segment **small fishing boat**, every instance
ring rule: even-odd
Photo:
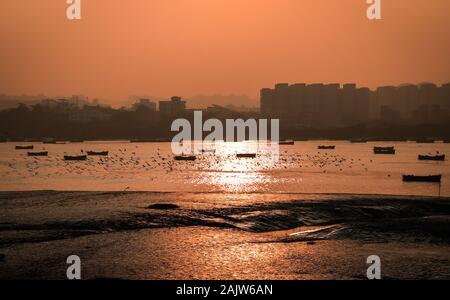
[[[419,139],[415,141],[417,142],[416,143],[426,144],[430,144],[435,143],[435,140],[431,139]]]
[[[322,150],[335,150],[336,148],[336,146],[332,145],[334,146],[328,146],[322,145],[317,147],[319,148],[317,149]]]
[[[200,151],[203,153],[208,153],[215,154],[216,152],[216,150],[214,149],[201,149]]]
[[[361,139],[353,139],[349,141],[352,143],[367,143],[368,141],[369,140]]]
[[[256,158],[257,154],[253,153],[241,153],[236,155],[238,159],[239,158]]]
[[[173,158],[177,161],[195,161],[197,159],[196,156],[182,155],[178,156],[176,156]]]
[[[29,145],[25,146],[15,146],[15,149],[18,150],[33,150],[34,148],[34,146],[32,145]]]
[[[281,145],[295,145],[295,141],[291,140],[281,140],[283,141],[279,141],[278,144]]]
[[[418,158],[418,160],[425,161],[445,161],[446,155],[437,155],[433,156],[429,155],[419,155]]]
[[[44,156],[48,156],[48,151],[44,151],[42,152],[29,152],[26,154],[30,157]]]
[[[87,160],[87,155],[71,156],[69,156],[65,155],[64,158],[65,161],[83,161]]]
[[[88,156],[108,156],[109,152],[110,151],[88,151],[86,152]]]
[[[57,141],[55,140],[57,139],[47,138],[42,140],[43,144],[56,144]]]
[[[374,154],[383,154],[394,155],[396,152],[395,147],[374,147]]]
[[[406,182],[427,182],[440,183],[441,181],[442,175],[433,175],[425,176],[407,175],[403,175],[403,181]]]

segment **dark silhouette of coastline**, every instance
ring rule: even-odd
[[[366,88],[357,88],[355,84],[310,84],[277,84],[274,89],[261,89],[261,112],[214,105],[202,110],[204,120],[212,118],[219,119],[225,124],[225,119],[262,119],[275,118],[280,119],[280,137],[287,139],[358,139],[400,141],[410,139],[437,139],[450,140],[450,114],[450,83],[439,87],[433,84],[407,85],[396,87],[381,87],[373,91]],[[67,141],[98,140],[112,140],[121,139],[143,141],[169,141],[175,133],[170,131],[172,121],[178,118],[183,118],[193,121],[194,109],[186,109],[187,104],[179,97],[173,97],[167,101],[160,101],[159,105],[147,99],[141,99],[129,108],[116,109],[72,97],[68,99],[43,99],[39,103],[31,105],[20,104],[16,107],[0,111],[0,141],[17,141],[21,140],[38,141],[48,138]]]

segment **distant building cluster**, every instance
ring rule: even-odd
[[[134,103],[126,107],[116,109],[80,95],[65,98],[47,99],[43,97],[39,100],[27,97],[7,97],[7,108],[0,110],[0,140],[53,138],[62,140],[97,139],[111,139],[162,140],[172,137],[171,124],[175,119],[182,118],[194,122],[194,111],[202,110],[204,119],[217,119],[225,123],[227,119],[280,119],[280,135],[287,138],[327,138],[336,139],[359,138],[374,138],[395,139],[436,137],[444,139],[450,139],[448,128],[450,124],[450,84],[439,86],[432,84],[408,85],[379,87],[375,90],[358,87],[354,84],[282,84],[261,90],[261,103],[260,110],[248,110],[238,106],[228,106],[212,105],[202,109],[187,108],[187,102],[178,96],[157,103],[147,98],[134,97]],[[19,102],[23,98],[31,101],[25,103]]]
[[[445,84],[439,87],[431,83],[416,85],[402,85],[397,87],[389,86],[379,87],[372,95],[371,101],[372,117],[386,121],[396,123],[407,123],[428,124],[448,122],[450,119],[450,84]]]
[[[265,88],[261,90],[261,113],[263,117],[274,118],[280,118],[284,123],[294,127],[342,127],[373,122],[383,122],[403,124],[414,124],[441,123],[449,121],[450,101],[450,84],[446,84],[439,87],[434,84],[391,86],[380,87],[373,91],[368,88],[361,88],[353,84],[295,84],[280,83],[273,88]]]
[[[75,123],[87,123],[93,121],[102,121],[109,120],[112,116],[112,112],[110,107],[99,104],[98,100],[89,101],[89,99],[82,95],[74,95],[68,98],[52,99],[44,99],[39,103],[32,105],[33,110],[40,112],[50,112],[66,118],[68,120]]]

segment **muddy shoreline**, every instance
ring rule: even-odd
[[[3,256],[1,278],[44,279],[64,279],[64,274],[54,268],[64,268],[64,261],[52,262],[55,258],[74,252],[84,253],[84,258],[89,261],[89,279],[119,277],[125,279],[359,279],[364,269],[364,257],[367,249],[384,254],[393,269],[387,277],[415,279],[419,278],[450,279],[450,202],[448,198],[355,195],[271,194],[246,195],[109,192],[41,192],[0,192],[0,252]],[[406,274],[402,270],[405,255],[422,263]],[[329,265],[343,264],[353,271],[329,274]],[[247,273],[251,260],[260,260],[262,272]],[[284,266],[292,264],[293,268],[302,268],[305,250],[309,267],[303,272]],[[118,260],[113,257],[118,251],[130,254]],[[183,272],[186,260],[195,268]],[[226,268],[221,258],[224,254],[230,261]],[[108,265],[108,256],[111,264],[123,267],[112,270]],[[219,254],[216,261],[209,262],[207,258]],[[332,255],[341,252],[341,256],[334,261]],[[131,268],[137,259],[143,264]],[[167,266],[172,271],[168,273],[164,271]],[[248,251],[236,251],[243,247]],[[115,245],[110,250],[108,244]]]

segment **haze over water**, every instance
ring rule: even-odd
[[[0,183],[0,191],[54,190],[65,191],[126,191],[182,192],[267,193],[327,193],[438,196],[440,185],[431,183],[402,183],[402,174],[429,175],[443,174],[440,196],[450,196],[450,187],[449,182],[450,166],[447,160],[443,162],[422,162],[417,160],[418,154],[450,154],[450,144],[437,143],[433,144],[417,144],[413,142],[405,142],[395,143],[383,142],[356,144],[345,141],[309,141],[297,142],[295,146],[280,146],[280,158],[276,164],[272,165],[268,153],[259,153],[256,159],[237,159],[235,153],[252,153],[258,151],[257,144],[252,142],[234,143],[217,143],[213,145],[203,145],[205,149],[217,149],[216,154],[206,153],[198,156],[195,162],[174,162],[170,143],[93,142],[60,145],[34,144],[34,151],[49,150],[49,157],[28,157],[26,151],[13,150],[17,143],[8,143],[0,144],[0,175],[3,179]],[[88,157],[88,161],[74,162],[65,162],[62,156],[80,154],[82,150],[109,150],[109,157]],[[397,155],[373,155],[373,146],[395,146]],[[336,150],[317,150],[318,145],[336,145]],[[201,149],[201,144],[194,146]]]

